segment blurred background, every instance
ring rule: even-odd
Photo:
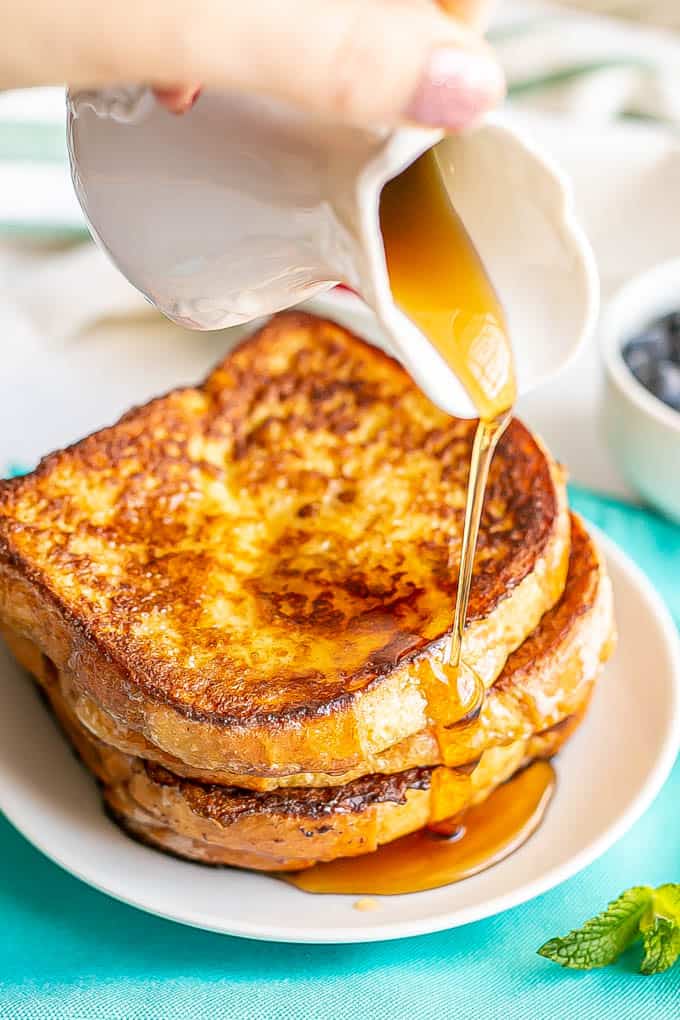
[[[0,474],[31,467],[43,452],[70,441],[116,416],[131,404],[200,374],[225,351],[225,336],[188,333],[163,321],[108,263],[90,240],[70,182],[66,151],[63,92],[57,88],[0,93],[0,322],[3,334],[3,390],[0,405]],[[509,80],[508,108],[572,178],[579,215],[594,246],[602,280],[605,314],[620,286],[680,253],[680,2],[674,0],[567,0],[562,3],[501,0],[490,33]],[[567,465],[576,484],[636,502],[641,494],[620,456],[609,448],[602,422],[603,367],[595,341],[560,379],[525,399],[520,411]],[[668,422],[671,440],[680,450],[680,426]]]
[[[602,311],[597,333],[560,377],[522,399],[518,412],[569,469],[571,506],[613,539],[644,570],[680,627],[680,42],[680,0],[500,0],[489,34],[507,73],[507,111],[553,158],[572,184],[578,215],[593,246],[602,284]],[[44,454],[115,420],[132,405],[204,376],[233,342],[233,334],[188,332],[164,320],[120,275],[91,241],[71,184],[67,156],[63,89],[0,93],[0,478],[29,471]],[[333,1016],[333,1002],[367,988],[390,1017],[410,995],[436,1004],[449,985],[434,980],[434,970],[460,982],[466,1010],[490,972],[489,994],[505,996],[507,1011],[524,1010],[525,991],[547,1003],[528,1015],[568,1015],[553,1004],[569,996],[569,1016],[671,1017],[679,986],[635,975],[636,962],[578,979],[562,971],[542,979],[534,950],[552,931],[568,930],[632,882],[678,881],[678,872],[662,871],[676,852],[680,765],[653,809],[603,862],[524,913],[488,920],[475,937],[471,928],[449,935],[342,954],[336,946],[322,964],[321,947],[271,947],[273,994],[284,987],[308,1014]],[[134,914],[86,889],[35,856],[7,825],[0,834],[8,866],[0,900],[7,944],[0,982],[15,974],[17,1008],[1,1016],[114,1016],[152,1016],[173,998],[183,1016],[193,1016],[207,989],[220,1000],[209,1016],[232,1016],[233,1001],[267,1009],[259,950],[246,941],[241,946]],[[665,388],[662,401],[636,379],[633,369]],[[627,711],[648,712],[647,696],[640,696]],[[28,755],[36,742],[29,720],[24,737]],[[634,635],[642,648],[649,637],[635,620]],[[615,728],[601,739],[606,750],[619,738]],[[622,352],[632,342],[636,361],[628,366]],[[453,1016],[457,999],[451,995],[441,1015]],[[606,784],[621,781],[609,771],[596,781]],[[638,672],[642,693],[649,678]]]

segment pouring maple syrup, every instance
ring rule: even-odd
[[[465,387],[481,419],[489,424],[511,409],[516,399],[514,362],[503,309],[482,262],[463,224],[451,203],[442,179],[435,150],[430,150],[384,187],[380,201],[380,221],[390,285],[395,302],[413,321],[441,355]]]
[[[478,534],[489,467],[497,444],[509,422],[516,395],[514,361],[503,309],[481,260],[447,194],[434,150],[430,150],[385,187],[381,195],[380,222],[391,289],[396,303],[420,329],[464,385],[479,415],[471,458],[453,625],[442,662],[432,660],[419,667],[433,673],[434,679],[421,675],[425,690],[433,692],[429,708],[446,764],[447,732],[456,721],[479,714],[485,693],[483,683],[463,664],[461,656]]]
[[[428,701],[428,714],[435,729],[444,763],[456,729],[474,722],[483,704],[486,690],[480,678],[462,661],[462,648],[478,536],[489,469],[495,448],[510,420],[516,396],[514,361],[503,309],[481,261],[445,190],[434,151],[428,152],[387,185],[381,195],[380,222],[391,289],[395,301],[435,347],[465,387],[479,415],[471,456],[453,626],[442,658],[423,659],[417,666]],[[339,859],[284,878],[310,893],[396,894],[429,889],[460,880],[496,863],[524,843],[539,825],[554,789],[555,777],[551,765],[538,761],[495,790],[484,802],[469,809],[461,819],[435,823],[359,858]],[[431,818],[441,819],[443,805],[437,803],[435,782],[431,795]]]

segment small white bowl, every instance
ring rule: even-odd
[[[653,320],[670,312],[680,310],[680,258],[657,266],[630,281],[610,301],[603,316],[600,333],[602,354],[605,368],[604,425],[610,448],[624,477],[643,499],[680,524],[680,414],[651,394],[634,376],[623,359],[622,347]]]

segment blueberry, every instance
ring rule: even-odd
[[[656,359],[651,345],[640,339],[630,340],[623,348],[622,351],[623,358],[631,372],[643,381],[639,374],[646,375],[649,369],[654,366]]]
[[[668,314],[654,321],[626,342],[622,349],[622,356],[630,371],[645,388],[660,400],[675,410],[680,411],[680,311]]]
[[[632,365],[629,365],[630,370],[637,380],[647,389],[654,393],[657,384],[658,374],[658,362],[651,359],[644,361],[641,360]]]
[[[657,363],[657,368],[655,384],[652,390],[655,396],[676,411],[680,411],[680,364],[670,360],[663,360]]]
[[[680,412],[680,366],[668,359],[656,362],[650,362],[640,370],[633,373],[640,383],[654,396],[668,406]]]
[[[641,347],[645,348],[650,357],[656,360],[671,357],[673,350],[673,342],[671,336],[665,326],[661,323],[653,323],[629,341],[624,348],[624,357],[628,363],[627,351],[633,358]]]
[[[663,326],[668,337],[670,348],[670,358],[675,362],[680,364],[680,312],[673,312],[659,321]]]
[[[655,324],[661,325],[666,330],[669,335],[676,336],[680,335],[680,310],[666,315],[657,320]]]

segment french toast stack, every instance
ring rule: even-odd
[[[227,357],[201,386],[178,390],[129,412],[120,422],[46,458],[33,474],[0,485],[0,625],[12,652],[37,680],[79,755],[99,781],[108,811],[130,834],[153,846],[202,862],[271,870],[299,870],[319,861],[361,854],[434,821],[460,815],[533,759],[553,756],[580,722],[613,639],[612,592],[599,552],[580,521],[568,512],[563,474],[524,425],[514,419],[500,444],[492,465],[478,547],[462,658],[487,689],[481,709],[465,717],[465,694],[453,689],[440,668],[452,619],[474,422],[450,419],[423,396],[398,364],[333,323],[297,312],[277,316]]]

